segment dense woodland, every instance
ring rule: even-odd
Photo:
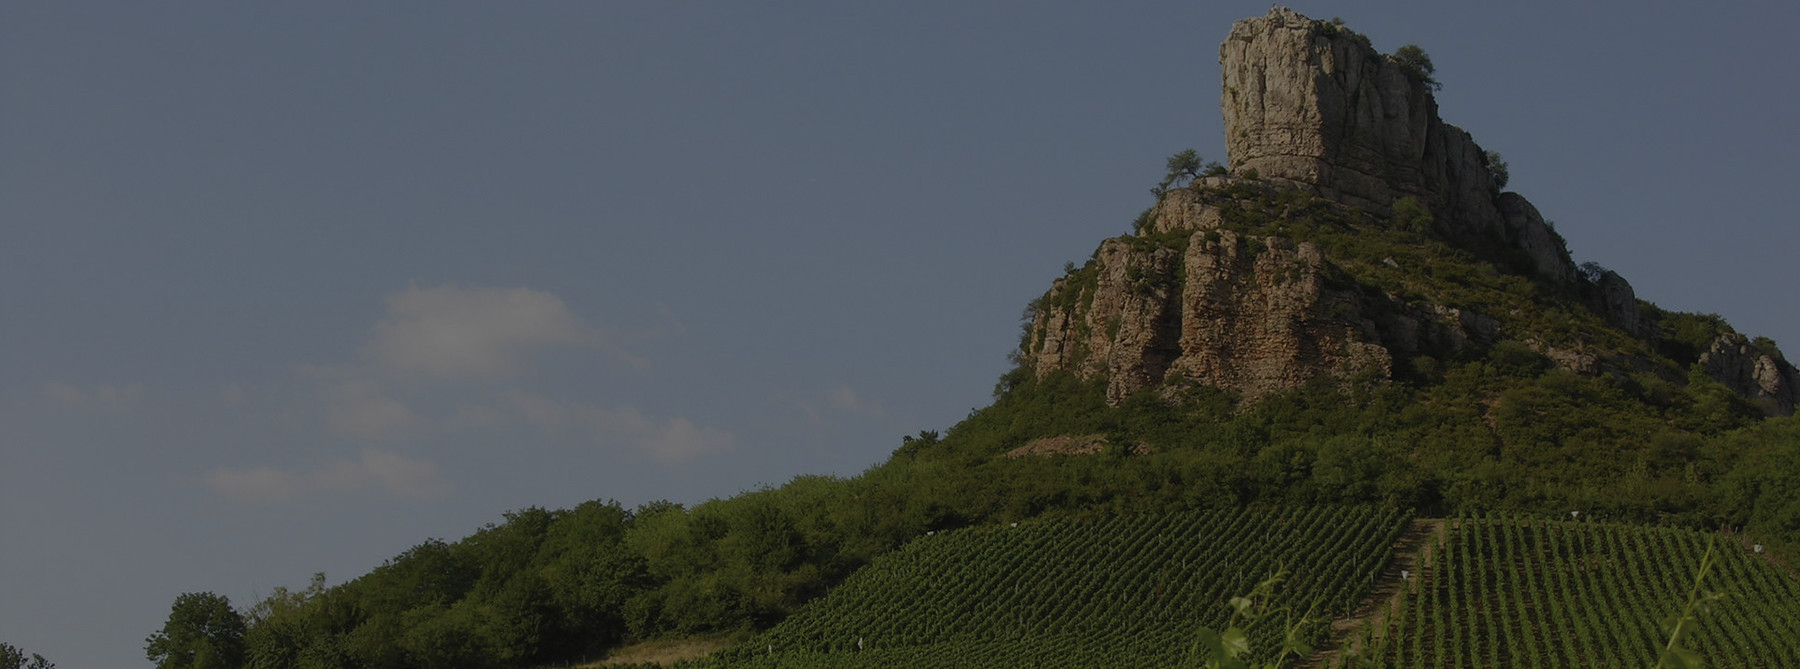
[[[163,665],[286,668],[520,667],[594,659],[620,643],[666,637],[753,632],[771,628],[872,561],[932,532],[1029,520],[1324,505],[1379,505],[1434,516],[1496,512],[1561,518],[1574,508],[1592,519],[1748,532],[1781,556],[1800,551],[1800,421],[1774,417],[1701,373],[1697,356],[1729,326],[1718,316],[1679,314],[1641,305],[1660,332],[1650,342],[1623,335],[1592,312],[1581,289],[1541,284],[1512,256],[1483,257],[1435,239],[1428,215],[1405,209],[1387,221],[1305,196],[1244,189],[1229,212],[1229,227],[1313,241],[1326,250],[1336,282],[1375,294],[1405,295],[1501,315],[1508,338],[1493,345],[1402,360],[1392,378],[1328,379],[1251,404],[1212,388],[1152,389],[1111,406],[1103,383],[1060,374],[1039,379],[1023,365],[999,380],[994,402],[947,430],[903,437],[889,460],[855,477],[802,476],[782,485],[688,507],[660,501],[631,508],[602,499],[564,510],[519,509],[457,541],[428,539],[367,574],[328,588],[323,579],[215,617],[222,600],[183,596],[150,651]],[[1637,366],[1586,376],[1563,370],[1522,342],[1523,333],[1571,333]],[[1105,450],[1095,455],[1007,457],[1037,439],[1059,436],[1104,438]],[[180,642],[185,619],[207,621],[214,664],[196,664]],[[1185,245],[1186,235],[1137,235],[1131,243]],[[1090,266],[1068,268],[1070,282],[1080,282]]]

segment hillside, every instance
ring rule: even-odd
[[[1107,240],[1029,306],[1014,369],[998,381],[994,402],[946,431],[906,436],[888,461],[852,478],[814,477],[691,507],[594,501],[569,510],[521,509],[455,543],[429,539],[372,572],[335,587],[278,592],[252,611],[244,641],[247,667],[516,667],[596,659],[625,641],[737,632],[762,635],[714,660],[722,666],[783,650],[797,663],[843,661],[852,629],[889,664],[949,664],[973,652],[1013,660],[1050,648],[1080,653],[1095,624],[1158,643],[1132,650],[1153,664],[1181,656],[1168,647],[1201,624],[1218,624],[1223,605],[1285,562],[1295,600],[1342,616],[1374,585],[1407,513],[1436,517],[1507,512],[1540,519],[1580,511],[1585,519],[1710,531],[1728,527],[1786,557],[1800,552],[1800,423],[1793,415],[1800,382],[1773,342],[1737,333],[1718,316],[1669,312],[1639,298],[1618,273],[1575,263],[1554,229],[1523,196],[1505,191],[1504,162],[1437,116],[1430,62],[1420,51],[1381,55],[1349,28],[1282,9],[1234,25],[1221,53],[1229,164],[1210,169],[1179,156],[1130,234]],[[1389,510],[1336,525],[1364,540],[1335,558],[1287,544],[1255,544],[1256,529],[1192,537],[1217,553],[1180,552],[1157,537],[1244,522],[1260,528],[1351,506]],[[932,609],[1009,588],[1034,590],[1012,623],[1057,638],[1049,647],[1001,629],[1006,611]],[[1382,638],[1459,638],[1461,627],[1434,610],[1416,622],[1402,614]],[[1665,615],[1657,597],[1557,600]],[[1686,568],[1698,534],[1681,534],[1658,559]],[[1083,560],[1094,587],[1075,586],[1051,559]],[[1208,571],[1236,552],[1254,556],[1230,580]],[[1170,601],[1107,593],[1157,591],[1147,579],[1168,579]],[[1439,558],[1479,553],[1454,534]],[[1078,545],[1019,554],[1017,546],[1064,539]],[[930,602],[913,596],[952,578],[960,583]],[[903,604],[916,608],[890,621],[870,616]],[[1658,594],[1680,573],[1658,572]],[[1435,562],[1427,574],[1461,568]]]
[[[1486,666],[1655,666],[1668,634],[1663,622],[1681,614],[1705,559],[1713,563],[1697,593],[1714,596],[1710,608],[1697,615],[1683,643],[1711,666],[1782,667],[1800,663],[1800,640],[1791,633],[1800,622],[1800,586],[1789,571],[1768,563],[1755,545],[1688,530],[1581,521],[1576,517],[1558,520],[1494,517],[1456,519],[1416,577],[1408,580],[1389,617],[1364,630],[1367,654],[1386,667]]]
[[[1144,667],[1181,665],[1191,650],[1196,625],[1224,629],[1231,624],[1231,609],[1220,604],[1252,591],[1261,581],[1286,569],[1287,576],[1264,606],[1292,608],[1297,637],[1312,645],[1326,641],[1329,619],[1350,613],[1363,599],[1389,559],[1392,545],[1410,523],[1407,514],[1391,509],[1329,507],[1262,512],[1240,510],[1116,516],[1085,520],[1057,519],[951,531],[919,539],[865,567],[832,592],[767,632],[700,663],[696,667],[922,666]],[[1266,624],[1251,631],[1257,647],[1278,648],[1287,630]]]

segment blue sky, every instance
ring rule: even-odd
[[[882,460],[904,434],[947,427],[984,403],[1016,339],[1021,308],[1105,237],[1126,233],[1168,155],[1188,146],[1223,160],[1216,51],[1234,19],[1266,13],[1265,3],[466,3],[108,3],[24,1],[0,6],[0,512],[0,638],[69,667],[144,665],[142,646],[179,592],[213,590],[242,605],[322,570],[336,584],[429,537],[459,538],[510,509],[596,499],[700,501],[812,473],[852,475]],[[1509,159],[1516,189],[1559,225],[1578,261],[1597,261],[1626,275],[1641,296],[1673,309],[1721,313],[1740,330],[1800,346],[1792,267],[1799,250],[1799,62],[1787,47],[1800,10],[1788,3],[1298,3],[1314,18],[1341,17],[1385,51],[1416,42],[1437,62],[1442,115]]]

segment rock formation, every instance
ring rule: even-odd
[[[1134,236],[1104,241],[1088,265],[1061,278],[1036,305],[1020,358],[1039,378],[1059,372],[1106,380],[1108,400],[1116,403],[1144,389],[1210,385],[1252,400],[1325,378],[1391,378],[1398,364],[1420,355],[1454,356],[1511,338],[1578,375],[1631,374],[1656,367],[1643,359],[1610,359],[1618,349],[1590,349],[1593,338],[1561,326],[1536,331],[1507,323],[1533,322],[1515,299],[1519,294],[1581,296],[1575,305],[1654,350],[1658,327],[1640,314],[1637,297],[1623,277],[1595,266],[1578,271],[1559,235],[1524,197],[1497,189],[1486,152],[1462,130],[1441,121],[1428,83],[1419,71],[1369,48],[1367,40],[1339,26],[1276,7],[1267,16],[1236,22],[1220,51],[1229,176],[1208,176],[1163,193]],[[1276,233],[1287,222],[1309,226],[1322,206],[1333,226],[1384,226],[1430,236],[1479,258],[1485,289],[1504,294],[1486,304],[1512,304],[1501,314],[1387,292],[1341,271],[1315,243]],[[1701,363],[1708,374],[1774,411],[1792,413],[1800,391],[1792,365],[1740,337],[1716,342]],[[1664,361],[1656,373],[1679,378],[1679,367]],[[1408,271],[1390,256],[1385,269]],[[1510,283],[1498,280],[1497,271],[1516,274]]]
[[[1500,246],[1525,250],[1541,275],[1560,282],[1574,281],[1577,271],[1561,239],[1522,197],[1498,192],[1485,152],[1464,130],[1440,121],[1435,100],[1423,78],[1389,56],[1381,55],[1350,30],[1277,7],[1264,17],[1237,21],[1220,50],[1223,79],[1222,99],[1229,166],[1237,174],[1254,170],[1262,178],[1289,182],[1328,198],[1384,214],[1399,197],[1414,196],[1429,207],[1447,235],[1468,246]]]
[[[1753,342],[1742,334],[1729,333],[1719,336],[1700,358],[1699,365],[1712,378],[1772,413],[1791,414],[1800,400],[1800,373],[1776,350]]]
[[[1328,288],[1320,275],[1325,261],[1316,246],[1273,237],[1247,239],[1229,230],[1194,230],[1183,254],[1163,246],[1139,253],[1129,241],[1106,241],[1097,256],[1098,281],[1089,287],[1064,279],[1053,286],[1047,302],[1086,303],[1086,308],[1040,309],[1032,328],[1040,342],[1031,355],[1039,376],[1067,368],[1085,377],[1103,373],[1108,381],[1108,399],[1116,402],[1137,391],[1178,377],[1188,383],[1233,389],[1252,399],[1300,385],[1320,375],[1349,376],[1369,371],[1385,377],[1391,372],[1392,355],[1376,342],[1375,324],[1360,317],[1360,300],[1355,294]]]

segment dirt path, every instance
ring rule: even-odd
[[[1415,519],[1412,526],[1395,544],[1393,558],[1379,577],[1370,593],[1356,609],[1348,615],[1334,620],[1331,627],[1331,642],[1297,665],[1297,669],[1329,666],[1339,655],[1339,648],[1352,644],[1358,632],[1367,624],[1373,624],[1378,631],[1385,627],[1386,619],[1398,605],[1403,585],[1418,578],[1421,571],[1417,565],[1430,562],[1436,539],[1444,537],[1447,525],[1443,519]],[[1403,582],[1402,572],[1410,577]]]
[[[649,641],[612,650],[606,659],[596,662],[574,665],[580,669],[604,667],[622,664],[650,663],[667,666],[682,660],[697,659],[732,645],[742,639],[732,636]]]

